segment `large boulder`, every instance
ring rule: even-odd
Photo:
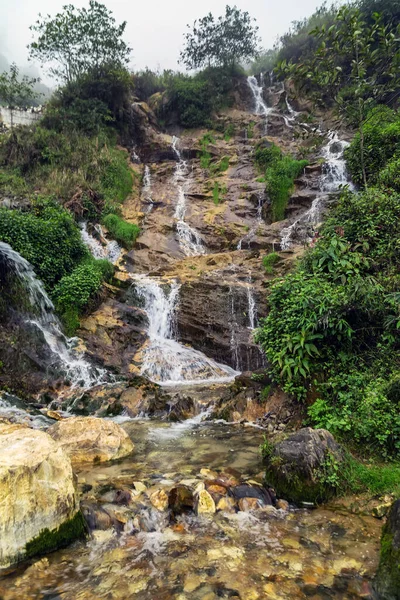
[[[379,599],[384,600],[400,600],[400,500],[397,500],[392,506],[387,521],[382,530],[380,561],[377,574],[375,578],[374,587]]]
[[[335,475],[338,464],[344,460],[344,453],[341,447],[337,443],[331,433],[322,429],[303,428],[287,437],[273,446],[268,447],[265,456],[267,465],[266,476],[267,482],[276,489],[278,496],[284,497],[294,502],[324,502],[337,492],[337,483]]]
[[[133,451],[134,447],[127,433],[117,424],[112,421],[102,419],[94,417],[73,417],[60,421],[48,429],[48,433],[69,456],[73,464],[80,464],[90,462],[99,463],[122,458],[128,455]]]
[[[74,486],[74,479],[70,459],[51,437],[44,432],[6,423],[0,423],[0,568],[6,568],[25,558],[53,550],[66,544],[85,533]]]

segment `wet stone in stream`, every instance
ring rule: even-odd
[[[222,598],[239,598],[243,600],[282,599],[346,600],[369,597],[369,581],[377,565],[380,522],[374,519],[321,508],[311,511],[291,507],[283,500],[276,501],[272,491],[262,487],[262,468],[259,451],[262,435],[261,430],[211,423],[173,424],[131,421],[123,425],[136,446],[136,453],[116,463],[82,467],[78,475],[84,514],[92,531],[86,544],[81,542],[21,568],[0,581],[0,595],[2,599],[122,600],[208,600]]]

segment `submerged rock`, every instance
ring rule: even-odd
[[[194,504],[194,500],[193,491],[188,487],[183,485],[179,485],[171,489],[169,496],[169,507],[175,515],[183,513],[193,509]]]
[[[93,462],[97,463],[122,458],[130,454],[133,450],[134,446],[128,435],[119,425],[114,422],[93,417],[74,417],[59,422],[51,427],[48,432],[51,436],[58,444],[70,457],[74,464],[89,462]]]
[[[4,568],[14,564],[23,559],[66,545],[85,531],[78,505],[70,459],[47,433],[15,425],[0,424],[0,561],[0,567]]]
[[[393,505],[389,514],[387,521],[382,530],[380,562],[374,584],[379,599],[384,600],[400,600],[400,500],[397,500]]]
[[[197,514],[213,514],[216,512],[216,508],[214,500],[209,492],[205,490],[199,491],[197,502]]]
[[[328,481],[330,469],[343,461],[344,455],[342,448],[337,443],[331,433],[322,429],[303,428],[272,447],[266,460],[267,462],[266,479],[276,490],[278,494],[294,502],[322,502],[332,497],[336,490]]]

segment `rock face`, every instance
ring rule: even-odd
[[[130,454],[134,450],[134,446],[126,432],[120,426],[113,422],[93,417],[73,417],[59,422],[49,428],[48,433],[70,457],[73,464],[78,464],[90,462],[104,462],[124,457]]]
[[[397,500],[392,506],[386,523],[383,528],[381,542],[381,555],[380,562],[374,584],[374,587],[379,599],[384,600],[399,600],[400,596],[400,500]]]
[[[27,557],[52,550],[67,543],[83,532],[83,528],[74,485],[71,461],[64,451],[46,433],[16,425],[0,424],[0,568],[7,567]]]
[[[278,495],[283,496],[294,502],[322,502],[328,499],[335,491],[327,481],[332,465],[342,462],[344,456],[341,448],[328,431],[321,429],[303,428],[272,447],[266,458],[267,464],[266,480],[277,490]]]

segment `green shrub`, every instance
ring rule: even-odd
[[[168,91],[169,100],[168,109],[169,112],[176,112],[179,122],[183,127],[192,128],[202,127],[208,124],[212,114],[213,108],[212,99],[210,96],[207,82],[196,79],[189,76],[185,78],[180,78],[173,81]]]
[[[260,171],[264,172],[268,167],[277,162],[281,159],[282,153],[279,147],[274,144],[270,144],[267,146],[259,146],[256,150],[255,155],[255,159],[256,163],[260,170]]]
[[[138,225],[127,222],[115,214],[109,214],[104,217],[103,222],[112,237],[126,247],[131,248],[134,244],[137,238],[140,233],[140,229]]]
[[[89,304],[95,297],[102,285],[103,281],[103,265],[98,265],[96,260],[92,260],[84,263],[76,267],[71,274],[63,277],[55,287],[52,294],[57,308],[61,314],[65,314],[73,307],[79,315]]]
[[[122,204],[132,191],[133,181],[132,171],[129,166],[128,157],[127,153],[122,150],[114,148],[110,148],[104,158],[104,163],[101,167],[100,174],[100,188],[102,195],[106,202],[111,203],[117,202]]]
[[[80,232],[72,216],[55,201],[40,198],[33,202],[32,212],[28,213],[0,208],[0,240],[9,244],[27,260],[31,263],[37,275],[44,283],[47,289],[51,289],[62,277],[70,273],[73,268],[83,259],[88,257],[88,252],[81,239]]]
[[[279,254],[273,252],[269,254],[265,256],[264,256],[262,260],[263,266],[267,274],[272,274],[274,269],[275,264],[280,260]]]

